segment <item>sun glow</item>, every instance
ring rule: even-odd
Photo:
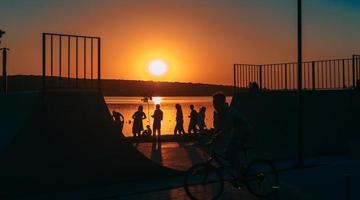
[[[148,69],[150,73],[156,76],[160,76],[166,73],[168,65],[167,67],[167,65],[164,61],[160,60],[152,60],[149,64]]]

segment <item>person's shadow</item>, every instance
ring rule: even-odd
[[[158,162],[156,163],[162,164],[162,159],[161,148],[162,150],[161,142],[153,142],[152,144],[151,159],[152,160]]]

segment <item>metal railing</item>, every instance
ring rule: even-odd
[[[52,33],[42,33],[42,81],[43,89],[52,88],[77,88],[81,89],[90,88],[95,88],[100,89],[101,73],[101,38],[99,37],[76,35]]]
[[[315,90],[338,89],[353,88],[358,86],[360,77],[360,55],[353,55],[353,57],[348,59],[321,60],[317,61],[308,61],[302,63],[302,88],[305,90]],[[235,91],[238,89],[251,87],[251,85],[256,84],[260,90],[297,90],[297,63],[280,63],[278,64],[250,65],[251,64],[234,64],[234,87]]]

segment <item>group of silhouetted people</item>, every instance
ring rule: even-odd
[[[225,95],[220,92],[213,94],[213,103],[214,111],[213,122],[214,128],[211,132],[211,139],[210,143],[214,151],[217,153],[230,158],[230,160],[237,157],[236,149],[244,147],[248,141],[252,132],[252,127],[245,117],[234,107],[227,104]],[[160,141],[161,129],[161,122],[163,119],[163,113],[158,103],[152,117],[154,118],[152,130],[148,124],[145,130],[143,128],[143,119],[146,119],[146,116],[141,105],[139,106],[137,111],[133,115],[133,125],[132,129],[134,137],[145,136],[153,136]],[[195,134],[196,136],[202,131],[206,130],[205,117],[206,107],[201,107],[198,112],[195,110],[194,105],[190,105],[190,109],[188,135]],[[183,115],[182,109],[180,104],[175,104],[176,112],[176,123],[174,131],[174,135],[185,135]],[[122,114],[114,111],[113,112],[114,121],[121,125],[121,130],[123,124],[120,123],[124,121]],[[225,155],[230,153],[230,155]]]
[[[155,104],[155,110],[152,116],[153,120],[153,125],[151,130],[150,125],[146,125],[146,129],[144,129],[143,124],[143,120],[147,118],[146,114],[144,113],[142,105],[138,106],[138,110],[132,115],[133,122],[132,131],[134,137],[149,136],[153,136],[159,138],[161,134],[161,122],[163,119],[163,112],[160,108],[159,104]],[[201,107],[198,112],[195,110],[194,105],[190,105],[190,113],[189,117],[190,119],[188,129],[188,134],[197,134],[203,132],[206,128],[205,117],[206,107]],[[174,135],[185,135],[184,124],[183,113],[182,108],[180,104],[175,104],[176,112],[176,124],[174,130]]]
[[[206,107],[201,107],[198,113],[195,109],[194,105],[190,105],[190,113],[189,117],[190,119],[188,129],[188,134],[196,134],[205,130],[206,127],[205,118]],[[176,104],[175,106],[177,111],[176,114],[176,123],[174,131],[174,135],[181,135],[185,134],[185,132],[183,126],[183,116],[182,109],[180,104]]]
[[[141,105],[139,106],[137,111],[132,115],[133,123],[132,132],[134,137],[147,136],[151,136],[152,134],[155,138],[157,132],[158,138],[159,138],[161,134],[161,122],[163,119],[163,112],[160,108],[160,104],[156,104],[156,108],[153,115],[150,117],[154,118],[153,123],[153,128],[151,131],[150,125],[147,125],[145,131],[143,125],[143,120],[147,118],[146,114],[143,111],[143,106]]]

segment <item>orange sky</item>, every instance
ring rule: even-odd
[[[36,1],[17,0],[19,1],[4,0],[0,9],[0,28],[7,31],[2,44],[10,48],[9,59],[9,74],[41,74],[41,32],[58,32],[76,34],[94,35],[102,37],[102,78],[150,80],[228,84],[232,84],[232,63],[259,63],[290,62],[296,60],[296,3],[285,0],[261,1],[231,1],[227,2],[213,1],[117,1],[81,0],[74,2],[69,0],[59,1],[40,0]],[[338,57],[350,57],[352,53],[360,52],[359,28],[358,23],[360,18],[359,5],[350,0],[344,1],[350,4],[341,4],[334,1],[320,0],[316,2],[308,1],[304,2],[304,60],[323,59]],[[147,66],[152,59],[162,59],[168,63],[169,67],[168,72],[163,77],[156,77],[148,73]]]

